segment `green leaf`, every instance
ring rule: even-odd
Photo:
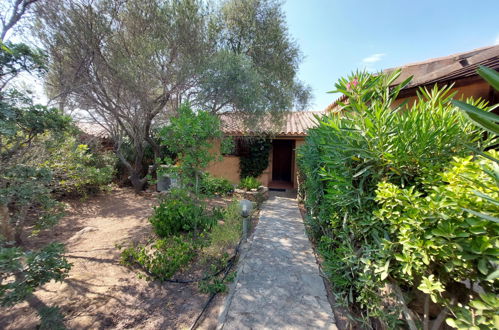
[[[481,310],[485,310],[490,308],[485,304],[482,302],[478,300],[474,300],[470,302],[470,306],[476,309]]]
[[[453,328],[458,328],[458,325],[456,323],[454,319],[448,318],[446,320],[447,325],[448,325]]]
[[[486,279],[488,281],[493,281],[499,278],[499,269],[496,269],[496,270],[488,275]]]
[[[478,268],[481,273],[485,275],[489,274],[488,273],[487,260],[483,258],[478,261]]]
[[[498,218],[485,214],[475,211],[465,208],[461,208],[464,210],[472,214],[487,220],[499,223],[499,218]]]
[[[499,125],[496,124],[496,122],[499,122],[499,116],[493,113],[486,111],[480,109],[470,104],[460,101],[456,100],[452,100],[451,103],[457,107],[461,109],[478,125],[494,134],[499,135]]]
[[[478,70],[477,68],[477,73],[489,83],[494,89],[499,91],[499,73],[496,71],[490,68],[483,66],[479,66]]]

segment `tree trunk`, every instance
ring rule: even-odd
[[[24,230],[24,225],[25,219],[27,215],[28,210],[28,206],[22,206],[19,212],[15,226],[14,239],[17,246],[23,245],[22,244],[22,237]]]
[[[135,192],[138,193],[144,190],[145,185],[147,181],[146,178],[142,178],[142,176],[141,171],[139,171],[135,169],[133,169],[131,174],[130,175],[130,181],[133,187]]]
[[[14,239],[14,231],[10,222],[10,218],[8,209],[7,205],[0,204],[0,235],[8,242],[12,242]]]

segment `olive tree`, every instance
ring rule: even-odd
[[[77,109],[105,128],[115,142],[117,155],[128,171],[131,183],[138,192],[143,188],[147,179],[144,158],[145,148],[152,148],[157,159],[160,155],[160,147],[154,135],[154,127],[167,122],[183,102],[189,102],[197,110],[204,109],[212,112],[229,111],[257,114],[267,112],[281,112],[305,103],[310,92],[296,80],[297,65],[300,59],[298,49],[289,37],[280,5],[275,1],[231,0],[212,6],[201,0],[124,0],[120,1],[102,0],[64,0],[50,1],[38,6],[40,35],[50,55],[50,73],[47,80],[47,90],[52,98],[58,99],[62,107]],[[132,145],[132,157],[126,157],[123,144]]]

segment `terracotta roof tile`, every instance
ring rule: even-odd
[[[76,122],[76,126],[84,133],[88,135],[100,138],[107,138],[110,136],[108,131],[102,126],[99,124],[95,122],[84,122],[78,121],[80,122]]]
[[[320,111],[298,111],[285,113],[280,121],[273,118],[269,115],[264,115],[256,119],[256,123],[253,119],[248,119],[237,113],[226,113],[219,115],[222,123],[222,130],[225,134],[232,135],[247,135],[270,134],[285,136],[305,136],[308,129],[315,126],[316,124],[315,116],[324,114],[326,112]]]

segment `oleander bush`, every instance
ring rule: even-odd
[[[449,326],[477,316],[488,326],[499,319],[494,309],[497,280],[498,227],[496,222],[484,220],[475,213],[482,213],[492,218],[497,217],[497,204],[483,201],[497,197],[497,163],[472,155],[472,150],[483,150],[493,143],[494,137],[485,138],[483,131],[471,123],[451,102],[453,95],[448,87],[420,90],[416,103],[395,106],[393,102],[408,80],[393,88],[393,83],[400,73],[374,75],[358,72],[336,83],[336,90],[347,96],[347,101],[341,104],[342,114],[330,114],[319,119],[319,126],[310,130],[305,145],[298,150],[298,159],[307,214],[306,219],[308,230],[324,259],[324,266],[340,302],[349,307],[366,327],[373,327],[380,321],[390,328],[401,327],[402,306],[409,305],[421,316],[418,326],[427,327],[429,321],[440,322],[447,316]],[[393,304],[386,294],[387,287],[402,292]],[[464,283],[479,285],[486,292],[480,296]],[[479,109],[488,109],[484,102],[467,100]],[[437,315],[424,313],[434,303]],[[478,324],[476,319],[468,327]],[[414,306],[424,305],[421,310]]]

